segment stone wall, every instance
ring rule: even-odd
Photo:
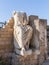
[[[7,55],[5,54],[9,55],[13,50],[13,29],[14,21],[12,17],[11,19],[9,19],[8,23],[2,28],[0,30],[0,55],[4,56],[4,54]]]
[[[48,56],[49,54],[49,26],[47,26],[47,44]]]

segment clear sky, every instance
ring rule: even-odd
[[[46,18],[49,26],[49,0],[0,0],[0,21],[3,22],[8,20],[12,15],[12,13],[14,10],[19,11],[24,11],[28,14],[26,15],[38,15],[40,19],[41,18],[45,18],[44,19]]]

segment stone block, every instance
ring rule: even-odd
[[[45,44],[44,46],[40,46],[40,54],[43,54],[44,56],[45,52]]]
[[[12,65],[17,65],[15,64],[20,65],[37,65],[37,57],[35,53],[33,51],[33,54],[25,57],[23,56],[13,54],[12,57]]]
[[[30,25],[33,29],[33,35],[31,41],[31,45],[33,49],[33,46],[35,50],[39,50],[39,42],[40,44],[39,37],[39,33],[40,35],[39,30],[39,20],[38,16],[30,15],[29,18],[29,23]]]
[[[38,57],[39,57],[37,61],[38,61],[38,65],[42,65],[45,59],[43,55],[39,55]]]

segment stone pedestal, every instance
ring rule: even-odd
[[[37,56],[34,51],[32,55],[30,55],[26,56],[26,57],[14,54],[12,56],[12,65],[37,65]]]

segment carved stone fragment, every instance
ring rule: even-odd
[[[14,40],[15,50],[17,54],[23,55],[23,56],[32,54],[32,50],[29,49],[30,40],[32,36],[33,30],[31,26],[30,25],[26,25],[28,24],[27,17],[26,13],[18,12],[14,12]]]

